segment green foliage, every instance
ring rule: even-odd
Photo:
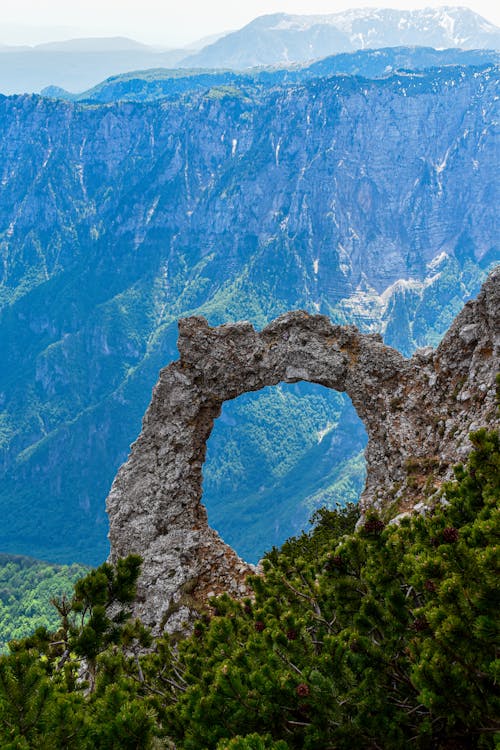
[[[53,601],[60,615],[61,620],[57,638],[57,648],[63,665],[74,653],[77,658],[83,658],[91,692],[95,690],[98,667],[98,657],[111,646],[125,645],[130,650],[136,645],[140,647],[148,647],[151,643],[149,632],[138,622],[130,622],[130,609],[123,605],[131,605],[135,596],[137,579],[140,570],[141,558],[136,555],[130,555],[126,558],[118,561],[116,567],[106,562],[76,583],[73,596],[70,601],[65,597],[58,601]]]
[[[54,600],[60,618],[60,627],[54,634],[41,627],[30,638],[10,643],[10,654],[0,657],[0,746],[12,750],[30,750],[34,748],[46,750],[135,750],[152,747],[157,725],[156,716],[149,699],[140,689],[142,676],[137,654],[152,644],[149,633],[140,623],[131,621],[129,607],[135,596],[141,558],[129,556],[114,567],[106,563],[76,583],[73,597]]]
[[[204,465],[203,497],[210,523],[245,560],[256,563],[271,546],[276,545],[305,528],[312,513],[335,497],[342,503],[358,500],[365,478],[365,465],[362,450],[366,442],[366,434],[347,397],[316,384],[298,383],[268,387],[256,393],[249,393],[223,405],[221,417],[217,420],[207,445],[207,460]],[[338,430],[341,414],[350,418],[350,431],[347,437]],[[332,463],[331,456],[334,450],[336,460]]]
[[[270,735],[261,735],[255,733],[242,737],[236,737],[230,740],[222,740],[217,746],[217,750],[288,750],[288,745],[282,740],[274,741]]]
[[[497,506],[500,495],[500,458],[498,436],[481,431],[471,436],[476,447],[466,468],[458,467],[455,481],[445,487],[446,502],[427,517],[418,516],[387,526],[375,515],[369,515],[357,533],[352,533],[356,509],[321,513],[316,529],[286,543],[281,550],[273,550],[264,560],[265,576],[253,578],[255,598],[242,604],[223,597],[214,602],[214,617],[197,622],[193,637],[180,644],[175,669],[183,680],[167,701],[163,719],[182,749],[218,748],[233,738],[256,734],[284,740],[290,748],[402,748],[493,748],[500,710],[498,687],[498,561],[496,544],[500,532]]]
[[[70,594],[76,580],[88,571],[87,567],[75,564],[70,566],[55,565],[20,556],[8,555],[0,555],[0,653],[6,651],[8,641],[26,637],[40,627],[55,628],[58,622],[58,616],[51,603],[52,598]]]
[[[498,600],[498,558],[500,478],[499,435],[482,430],[470,436],[475,446],[466,467],[458,466],[455,480],[443,487],[443,501],[427,516],[416,515],[387,526],[374,512],[359,522],[357,506],[317,512],[313,529],[270,551],[263,561],[264,575],[252,577],[253,596],[242,602],[219,596],[195,625],[191,636],[173,645],[166,636],[152,644],[149,633],[129,616],[140,562],[136,557],[101,566],[75,585],[74,597],[57,601],[61,627],[52,635],[42,628],[20,643],[11,643],[11,654],[0,658],[0,746],[14,750],[34,748],[103,749],[252,750],[301,750],[367,748],[431,750],[493,749],[500,727]]]
[[[205,95],[207,99],[219,100],[222,99],[239,99],[243,100],[248,99],[242,89],[232,85],[218,85],[210,88]]]

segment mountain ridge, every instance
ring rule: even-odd
[[[5,65],[0,67],[0,91],[7,93],[38,92],[49,85],[73,91],[80,91],[90,88],[111,75],[139,69],[166,67],[234,68],[239,69],[265,65],[286,64],[309,61],[337,53],[360,49],[407,45],[420,45],[437,47],[500,48],[500,29],[466,8],[447,7],[414,11],[382,9],[357,9],[327,16],[302,16],[278,15],[280,22],[274,27],[267,16],[259,17],[235,32],[230,32],[199,50],[161,50],[132,40],[125,51],[118,49],[112,38],[105,42],[96,37],[91,43],[92,51],[85,53],[74,48],[90,41],[57,42],[28,49],[0,47]],[[140,48],[130,49],[131,44]],[[311,17],[316,22],[311,26]]]
[[[440,8],[407,11],[387,9],[359,8],[326,15],[293,15],[282,13],[260,16],[241,29],[231,33],[194,55],[187,57],[183,65],[210,67],[228,67],[240,69],[261,65],[302,61],[323,57],[334,52],[348,52],[358,49],[408,45],[420,45],[438,47],[500,47],[500,29],[466,8],[445,6]]]
[[[259,68],[243,73],[227,70],[195,69],[150,69],[143,71],[133,71],[108,78],[90,90],[75,95],[56,87],[49,87],[41,91],[41,96],[76,101],[94,101],[102,103],[116,101],[143,101],[180,96],[196,90],[205,91],[213,87],[225,85],[248,86],[262,85],[271,86],[304,82],[310,79],[335,75],[354,75],[371,79],[400,74],[405,69],[413,74],[433,68],[439,69],[445,66],[485,67],[500,63],[500,53],[493,50],[466,50],[450,49],[441,51],[426,47],[392,47],[376,50],[363,50],[356,52],[334,55],[312,63],[298,64],[294,66],[271,66],[267,68]]]
[[[364,332],[386,329],[386,339],[408,354],[417,346],[437,342],[465,301],[476,293],[489,267],[499,259],[496,245],[494,112],[498,81],[495,70],[447,70],[369,82],[353,78],[321,79],[274,90],[217,89],[191,94],[181,102],[78,104],[31,96],[0,98],[0,148],[3,170],[0,176],[0,238],[2,253],[0,343],[6,357],[0,376],[1,500],[4,518],[0,548],[56,560],[101,561],[107,551],[103,502],[116,469],[125,458],[161,366],[176,357],[176,319],[201,313],[214,325],[245,317],[259,327],[294,306],[325,314],[337,323],[356,322]],[[311,429],[322,433],[339,407],[322,394]],[[240,490],[226,486],[208,465],[213,502],[221,494],[233,499]],[[326,453],[335,436],[333,428],[320,445]]]

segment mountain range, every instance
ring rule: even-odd
[[[142,71],[134,71],[110,77],[91,89],[76,95],[56,86],[47,87],[41,92],[43,96],[74,101],[92,101],[101,103],[119,101],[149,101],[164,98],[175,98],[194,91],[202,92],[218,86],[261,86],[266,87],[303,82],[315,78],[339,75],[352,75],[374,78],[388,77],[396,72],[413,71],[422,71],[430,68],[454,65],[477,66],[497,65],[500,61],[500,52],[489,50],[468,50],[452,49],[438,50],[428,47],[391,47],[375,50],[361,50],[354,53],[343,53],[330,56],[309,64],[298,64],[294,66],[259,69],[243,72],[228,70],[192,69],[149,69]]]
[[[354,322],[364,331],[382,331],[386,341],[408,355],[417,346],[436,343],[466,299],[476,294],[488,269],[499,260],[496,210],[498,67],[489,59],[478,65],[447,65],[386,73],[379,78],[342,74],[319,73],[288,80],[256,77],[219,81],[143,101],[76,101],[36,96],[0,97],[0,344],[5,360],[0,375],[1,550],[59,561],[100,562],[107,554],[104,497],[136,434],[159,369],[176,357],[177,318],[201,313],[213,324],[246,318],[259,327],[292,307],[323,313],[339,323]],[[363,431],[344,397],[297,383],[227,404],[209,443],[203,491],[211,522],[244,557],[252,559],[302,526],[316,506],[339,499],[355,499],[363,483]],[[125,80],[119,97],[133,99]],[[280,515],[279,529],[270,521]]]
[[[300,16],[282,13],[259,17],[239,30],[195,43],[188,49],[163,50],[120,37],[104,39],[79,39],[44,44],[31,48],[0,45],[0,92],[6,94],[39,92],[48,86],[57,86],[75,93],[88,89],[109,76],[136,70],[158,68],[218,68],[245,69],[257,66],[287,65],[309,61],[344,52],[398,46],[431,46],[437,48],[500,49],[500,29],[466,8],[446,7],[408,11],[370,8],[350,10],[330,15]]]
[[[333,53],[350,52],[360,49],[400,46],[431,46],[437,48],[457,47],[464,49],[488,48],[495,49],[500,48],[500,29],[466,8],[445,7],[410,11],[369,8],[353,9],[329,15],[292,15],[281,13],[259,17],[241,29],[226,35],[197,53],[186,58],[182,64],[197,67],[226,67],[241,69],[262,65],[287,64],[324,57]]]

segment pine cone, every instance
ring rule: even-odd
[[[341,556],[337,555],[333,556],[328,559],[325,565],[325,569],[329,571],[330,570],[341,568],[343,564],[343,560],[342,560]]]
[[[296,691],[297,695],[301,697],[305,697],[309,695],[310,693],[310,689],[308,685],[304,683],[301,683],[297,686]]]
[[[442,533],[442,537],[445,543],[454,543],[458,541],[459,535],[458,530],[454,527],[446,527]]]
[[[428,627],[428,623],[425,617],[421,617],[415,619],[412,626],[415,631],[420,632],[425,631]]]
[[[365,532],[375,534],[379,534],[384,530],[385,526],[384,522],[376,518],[372,518],[365,522],[363,528]]]

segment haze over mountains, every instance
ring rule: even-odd
[[[259,17],[243,28],[214,40],[201,40],[202,50],[195,43],[191,49],[163,50],[123,38],[97,39],[79,39],[40,45],[33,48],[0,46],[0,92],[6,94],[42,91],[46,86],[58,86],[75,93],[88,89],[109,76],[136,70],[155,68],[230,68],[239,70],[262,65],[276,65],[310,61],[329,55],[361,49],[397,46],[431,46],[437,48],[500,49],[500,32],[497,27],[466,8],[444,7],[415,11],[359,9],[323,16],[295,16],[282,13]]]
[[[58,85],[73,91],[79,91],[97,83],[110,75],[138,68],[169,67],[176,66],[186,55],[186,50],[159,51],[146,45],[142,45],[132,40],[114,38],[98,40],[71,40],[66,43],[57,43],[29,48],[0,48],[0,92],[7,94],[38,92],[48,85]]]

